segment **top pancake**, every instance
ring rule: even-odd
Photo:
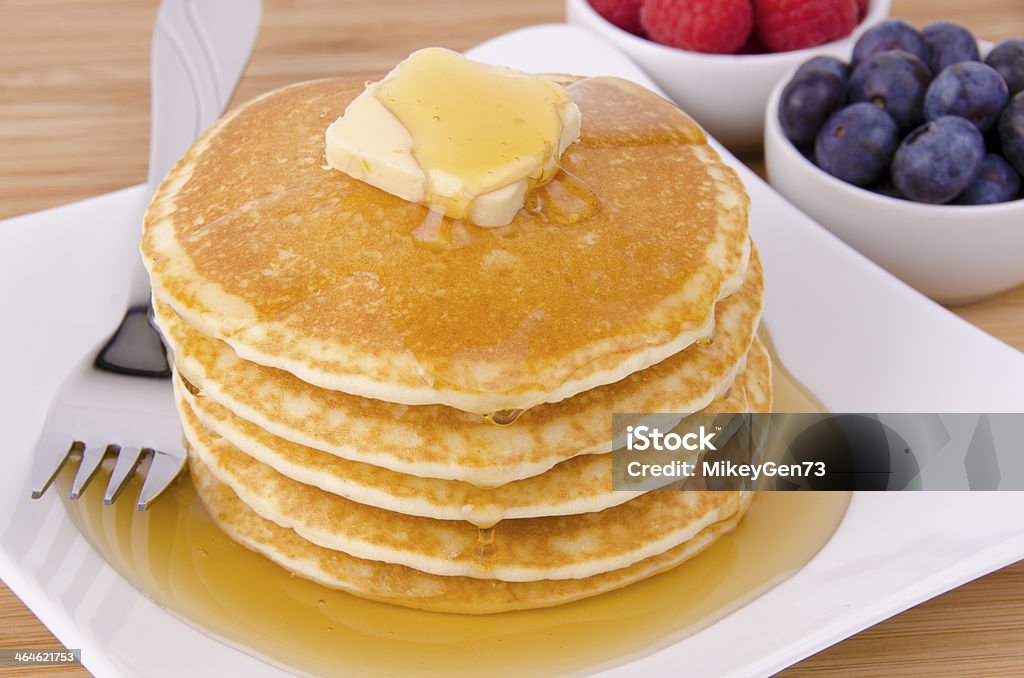
[[[324,129],[362,89],[362,80],[327,80],[305,83],[272,92],[233,112],[204,134],[162,183],[146,215],[142,249],[156,295],[201,332],[228,343],[244,359],[286,370],[320,387],[403,404],[443,404],[480,414],[556,401],[649,367],[710,333],[715,302],[738,288],[748,259],[747,197],[737,175],[718,158],[692,120],[647,90],[615,79],[597,77],[570,86],[584,117],[582,139],[563,154],[559,178],[534,194],[509,226],[489,230],[446,219],[323,166]]]

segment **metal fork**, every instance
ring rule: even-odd
[[[35,451],[32,475],[32,498],[40,498],[75,452],[82,455],[69,498],[78,499],[108,454],[117,455],[103,503],[113,503],[148,451],[151,460],[136,508],[144,511],[183,469],[186,457],[182,449],[181,430],[169,381],[171,374],[162,340],[151,322],[151,287],[140,257],[135,255],[128,309],[114,334],[100,346],[90,349],[63,380],[50,406]],[[194,139],[221,115],[248,61],[260,24],[261,0],[162,0],[155,23],[151,56],[151,137],[147,189],[149,197]]]

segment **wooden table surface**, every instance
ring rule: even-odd
[[[148,51],[157,2],[137,0],[0,0],[0,218],[42,209],[143,182],[146,174],[148,134]],[[526,25],[564,20],[560,0],[515,0],[511,2],[468,2],[464,0],[264,0],[263,25],[253,58],[234,100],[243,101],[269,89],[300,80],[343,74],[380,74],[412,50],[432,44],[463,50],[489,37]],[[784,676],[817,674],[838,676],[921,675],[1024,676],[1024,562],[1020,562],[911,609],[790,668]],[[1020,0],[893,0],[893,14],[920,26],[937,19],[954,19],[988,40],[1024,36],[1024,3]],[[1017,348],[1024,350],[1024,291],[1024,286],[979,304],[955,309],[960,315]],[[0,589],[0,647],[59,647],[59,643],[4,585]],[[45,675],[88,676],[82,668],[45,669]],[[760,157],[743,158],[760,171]],[[0,669],[2,675],[31,675],[10,669]]]

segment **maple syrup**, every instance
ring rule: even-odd
[[[607,594],[552,608],[478,616],[424,612],[366,600],[300,578],[232,541],[210,519],[187,476],[180,479],[145,513],[136,512],[130,499],[102,506],[102,494],[110,468],[103,468],[78,502],[65,500],[70,517],[103,557],[146,596],[206,633],[282,667],[324,676],[361,674],[439,676],[472,676],[486,665],[510,674],[545,675],[588,670],[618,664],[675,642],[735,610],[798,571],[829,540],[845,513],[850,493],[810,492],[765,492],[757,495],[740,526],[691,560],[666,573]],[[776,361],[775,368],[776,408],[788,411],[820,411],[817,401]],[[61,497],[67,497],[75,465],[67,464],[58,479]],[[136,476],[125,490],[125,498],[137,494],[142,483]],[[487,549],[490,532],[482,532],[480,548]]]
[[[818,398],[798,380],[794,377],[779,359],[767,330],[762,323],[757,334],[772,358],[773,406],[772,410],[777,413],[814,414],[822,414],[828,411]]]
[[[570,225],[582,222],[597,214],[601,208],[600,200],[584,181],[563,168],[550,182],[536,188],[526,196],[525,208],[528,213],[541,219],[546,222],[564,225]]]
[[[507,426],[516,422],[526,410],[520,409],[512,410],[501,410],[484,415],[484,419],[498,426]]]

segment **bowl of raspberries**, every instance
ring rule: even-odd
[[[865,32],[844,59],[821,55],[808,60],[778,82],[766,109],[765,160],[770,183],[788,199],[848,243],[920,291],[946,304],[967,303],[1024,283],[1024,39],[1007,39],[995,45],[978,41],[966,28],[950,22],[937,22],[919,30],[903,21],[891,18]]]
[[[848,55],[858,35],[888,17],[891,0],[566,0],[567,21],[592,29],[627,54],[651,76],[663,90],[723,144],[736,151],[759,149],[764,138],[764,109],[773,85],[785,74],[815,54]]]

